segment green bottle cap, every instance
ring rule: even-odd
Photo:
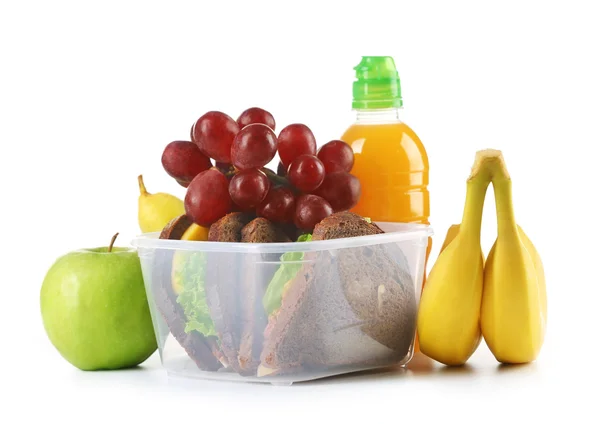
[[[403,104],[401,94],[401,88],[400,81],[393,58],[389,56],[363,56],[361,61],[354,69],[356,72],[356,80],[353,84],[353,98],[352,109],[369,109],[400,108]]]

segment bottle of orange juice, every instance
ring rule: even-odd
[[[429,178],[429,166],[427,153],[423,144],[417,135],[401,118],[402,101],[400,81],[393,58],[382,56],[364,56],[359,64],[355,67],[356,77],[353,86],[353,100],[352,107],[356,112],[356,122],[348,128],[340,139],[349,144],[353,150],[355,160],[352,172],[361,182],[361,197],[353,211],[374,221],[393,222],[403,222],[429,224],[430,207],[428,186]],[[430,239],[427,256],[431,247]]]

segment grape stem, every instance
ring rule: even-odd
[[[287,178],[278,175],[274,172],[271,170],[267,168],[262,168],[261,170],[265,173],[271,182],[276,186],[280,185],[281,186],[285,186],[290,188],[294,188],[293,187]]]
[[[279,176],[275,172],[268,168],[263,167],[260,171],[264,172],[274,186],[284,186],[296,191],[296,189],[289,181],[286,177]],[[237,174],[237,170],[233,169],[224,174],[229,179]]]

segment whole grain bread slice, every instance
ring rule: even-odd
[[[239,366],[237,357],[239,346],[240,323],[239,310],[239,296],[243,255],[238,253],[207,252],[207,266],[205,286],[208,307],[219,338],[220,346],[229,366],[238,372]],[[242,229],[252,219],[251,215],[239,212],[230,213],[211,225],[208,236],[210,242],[240,242],[242,237]]]
[[[186,318],[183,310],[177,302],[177,296],[173,291],[171,281],[173,258],[173,251],[167,250],[156,250],[154,261],[154,270],[152,274],[150,301],[154,303],[165,321],[172,335],[186,351],[188,355],[197,365],[201,370],[215,371],[222,367],[218,359],[220,355],[217,349],[211,346],[212,342],[202,334],[195,331],[189,333],[185,333],[185,326]],[[171,220],[162,230],[159,239],[179,239],[192,222],[185,214]]]
[[[283,229],[274,223],[264,218],[260,217],[253,220],[243,227],[241,232],[242,236],[241,242],[254,243],[264,243],[285,242],[289,242],[291,241]]]
[[[179,240],[183,235],[187,229],[191,226],[193,222],[187,215],[183,214],[170,220],[165,226],[162,230],[159,237],[161,239],[168,239]]]
[[[332,368],[349,365],[357,368],[396,363],[409,354],[410,346],[414,336],[416,303],[413,283],[409,272],[400,265],[404,261],[401,250],[394,244],[388,244],[309,253],[305,255],[306,263],[287,289],[278,312],[269,318],[259,370],[259,375],[283,373],[287,370]],[[348,237],[382,233],[380,228],[349,212],[342,212],[328,217],[317,225],[313,233],[313,240]]]
[[[263,341],[263,332],[267,324],[267,317],[262,302],[266,288],[278,266],[280,253],[256,253],[254,254],[246,254],[244,270],[240,294],[240,342],[238,355],[239,371],[241,375],[255,375],[257,368],[260,363],[260,357]],[[264,243],[287,242],[291,241],[281,227],[264,218],[256,218],[242,229],[242,242],[253,243]]]
[[[217,353],[204,335],[196,331],[185,333],[185,327],[186,319],[182,307],[176,302],[176,298],[171,292],[171,268],[165,265],[172,262],[172,252],[163,251],[157,253],[165,259],[157,259],[156,263],[162,265],[156,266],[153,275],[152,286],[153,300],[157,308],[165,320],[170,331],[173,336],[185,350],[188,355],[196,364],[201,369],[207,371],[215,371],[223,367],[218,358]],[[165,268],[169,268],[167,272],[162,273],[161,270],[167,271]]]
[[[362,249],[342,249],[338,259],[340,276],[344,282],[343,287],[345,296],[356,315],[365,322],[361,329],[377,341],[390,348],[401,351],[412,341],[413,336],[407,332],[399,334],[394,331],[398,328],[413,328],[415,323],[406,321],[416,315],[416,302],[411,301],[414,296],[412,281],[405,256],[396,244],[369,246]],[[380,234],[384,232],[375,224],[367,221],[359,215],[349,212],[341,212],[326,218],[317,225],[313,234],[313,240],[321,240],[360,235]],[[386,284],[378,286],[374,291],[371,281],[394,281],[398,284]],[[364,255],[368,256],[373,267],[363,267]],[[403,304],[407,313],[403,314],[397,313],[396,306]],[[390,269],[398,272],[388,276]]]
[[[240,212],[234,212],[226,215],[211,225],[209,229],[208,240],[215,242],[240,242],[242,237],[241,232],[244,226],[245,226],[251,221],[253,217],[252,215]]]
[[[316,225],[312,234],[312,240],[326,240],[377,234],[384,233],[377,225],[369,222],[359,215],[348,211],[333,214],[323,220]]]

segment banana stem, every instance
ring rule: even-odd
[[[510,179],[493,179],[496,208],[498,232],[506,235],[511,234],[516,235],[518,234],[516,222],[514,214],[512,198],[512,183]]]
[[[463,214],[460,233],[464,234],[465,237],[473,237],[473,240],[479,241],[481,232],[482,217],[485,197],[488,185],[489,185],[489,179],[477,178],[467,182],[467,192]]]
[[[473,237],[473,240],[479,242],[481,231],[482,218],[484,202],[487,190],[491,180],[491,173],[489,168],[489,164],[497,154],[498,151],[488,150],[476,152],[475,160],[469,177],[467,180],[467,192],[463,214],[460,233],[464,234],[467,237]]]
[[[498,233],[518,235],[516,222],[514,214],[512,199],[512,182],[509,174],[501,151],[489,149],[477,152],[477,156],[483,158],[483,166],[486,170],[493,185],[494,189],[498,230]]]
[[[139,175],[138,178],[138,183],[141,196],[142,195],[147,195],[148,193],[145,186],[142,175]]]

